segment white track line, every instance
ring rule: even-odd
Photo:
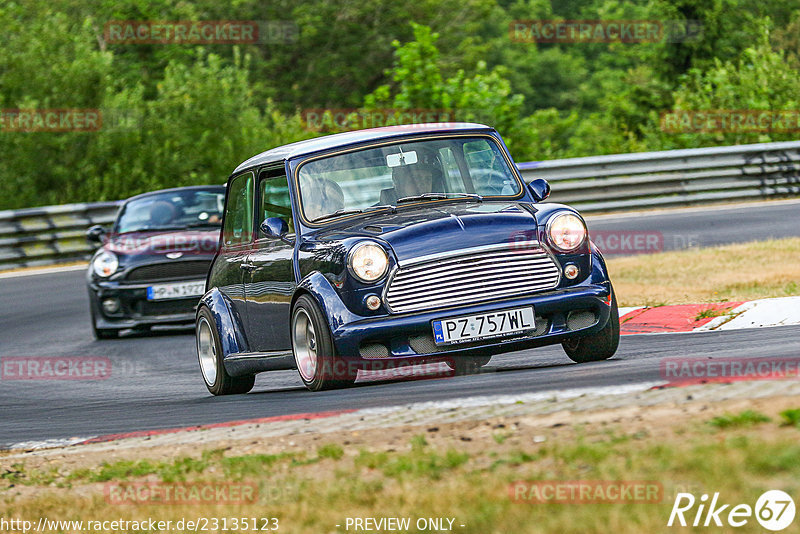
[[[620,319],[624,319],[625,316],[633,312],[644,308],[644,306],[635,306],[633,307],[620,307],[618,311]]]
[[[724,330],[734,330],[739,329],[794,325],[800,324],[800,296],[762,299],[747,302],[733,309],[730,313],[734,315],[733,319],[728,315],[718,317],[693,331]]]
[[[6,272],[0,272],[0,279],[20,277],[43,274],[51,274],[65,272],[84,270],[88,269],[88,264],[82,264],[80,265],[75,265],[56,267],[32,268],[18,271]]]
[[[21,449],[26,451],[53,448],[66,447],[81,443],[93,438],[97,436],[93,436],[89,437],[78,437],[58,439],[41,440],[37,441],[36,440],[13,443],[13,444],[3,447],[3,450],[14,450]]]
[[[397,406],[361,409],[356,412],[357,415],[385,414],[397,412],[408,413],[425,410],[451,410],[489,406],[510,405],[521,403],[528,403],[552,400],[557,401],[589,396],[596,396],[625,395],[649,390],[656,386],[663,385],[666,381],[646,382],[613,386],[604,386],[526,393],[507,395],[476,396],[438,401],[426,401]]]

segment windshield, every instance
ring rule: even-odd
[[[224,186],[205,189],[195,189],[177,190],[149,195],[126,203],[116,222],[116,233],[122,233],[140,231],[151,231],[205,227],[220,227],[224,205],[225,191]]]
[[[417,200],[422,201],[441,198],[514,197],[521,193],[522,185],[511,171],[500,147],[489,137],[476,136],[424,140],[398,143],[317,159],[304,164],[299,168],[298,181],[303,212],[308,221],[328,219],[340,214],[355,213],[382,206],[395,206],[400,202]]]

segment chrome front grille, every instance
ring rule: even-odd
[[[392,276],[385,294],[385,300],[391,312],[400,313],[419,311],[519,296],[556,287],[560,278],[560,270],[551,257],[537,242],[531,242],[524,246],[504,244],[447,256],[426,257],[421,261],[413,261],[401,266]]]

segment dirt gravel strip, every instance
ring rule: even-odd
[[[273,442],[277,438],[293,439],[311,436],[335,439],[368,431],[459,423],[513,418],[544,419],[550,424],[573,424],[580,419],[604,412],[637,410],[644,415],[651,409],[732,401],[745,402],[780,397],[797,398],[800,405],[800,381],[775,379],[694,385],[683,387],[663,387],[663,382],[651,382],[612,387],[586,388],[503,396],[484,396],[445,401],[414,403],[391,407],[366,409],[314,418],[313,414],[266,422],[257,420],[189,428],[182,431],[173,428],[166,433],[152,433],[131,437],[116,434],[107,441],[102,438],[76,438],[62,442],[20,442],[3,455],[6,459],[74,455],[91,456],[96,454],[133,452],[156,448],[166,449],[212,447],[220,443],[254,443]]]

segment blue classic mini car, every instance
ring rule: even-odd
[[[465,374],[487,363],[494,354],[559,343],[574,362],[600,361],[614,355],[619,342],[619,318],[613,290],[602,255],[588,239],[586,225],[574,208],[543,202],[551,190],[544,179],[524,184],[498,132],[481,124],[456,123],[389,127],[330,135],[269,150],[242,163],[229,178],[220,247],[211,267],[196,318],[197,350],[202,375],[211,394],[247,393],[253,386],[257,372],[296,368],[304,384],[313,391],[353,384],[358,370],[445,361],[456,374]]]

